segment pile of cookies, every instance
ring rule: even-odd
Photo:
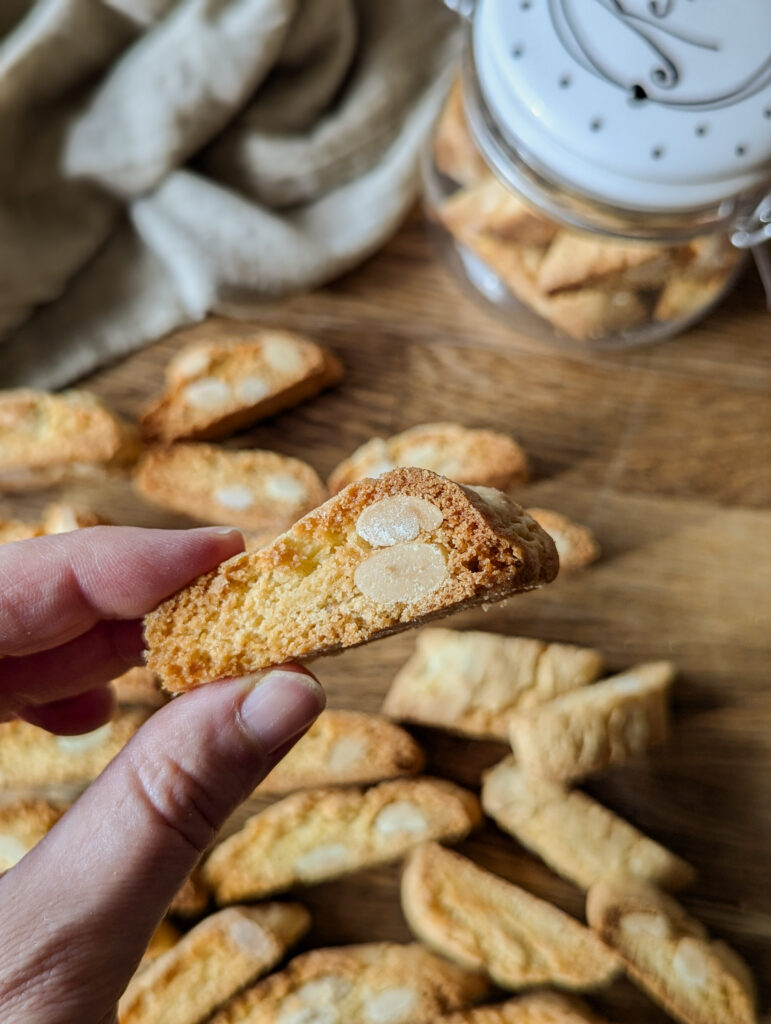
[[[723,294],[742,257],[725,236],[703,236],[675,245],[628,240],[616,241],[560,225],[534,209],[499,182],[477,153],[466,123],[460,86],[456,83],[447,101],[434,138],[434,165],[446,184],[445,195],[432,212],[456,241],[490,268],[513,296],[568,337],[581,341],[601,340],[669,321],[685,321],[702,313]]]

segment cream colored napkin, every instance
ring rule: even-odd
[[[0,386],[60,386],[228,302],[317,286],[348,269],[377,249],[395,229],[416,196],[418,153],[438,106],[456,43],[453,19],[437,0],[1,0],[0,21]]]

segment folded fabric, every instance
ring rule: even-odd
[[[416,197],[418,154],[444,92],[456,45],[453,19],[438,0],[84,0],[10,0],[0,13],[0,385],[58,387],[228,302],[318,286],[349,269],[378,248],[396,228]]]

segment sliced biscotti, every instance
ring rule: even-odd
[[[45,531],[40,523],[28,522],[21,520],[11,518],[11,519],[0,520],[0,545],[17,541],[30,539],[44,535]]]
[[[594,1014],[587,1005],[576,997],[550,992],[536,992],[498,1004],[482,1006],[435,1018],[431,1024],[609,1024],[605,1020]]]
[[[278,764],[256,790],[260,795],[282,794],[313,787],[371,783],[421,771],[425,763],[425,756],[421,748],[406,731],[378,716],[355,711],[327,709],[319,717],[306,734]]]
[[[28,800],[0,807],[0,873],[10,869],[36,845],[62,816],[66,808],[41,800]]]
[[[149,440],[168,443],[180,439],[211,439],[222,438],[253,423],[299,403],[338,381],[342,374],[341,364],[330,352],[303,336],[242,321],[213,318],[195,328],[182,332],[180,337],[188,340],[171,360],[166,370],[166,390],[143,411],[140,422],[143,435]]]
[[[163,1021],[178,1024],[200,1024],[234,995],[272,968],[310,927],[310,914],[299,904],[269,903],[254,907],[232,907],[207,917],[133,979],[120,1000],[119,1017],[121,1024],[158,1024]]]
[[[428,1024],[442,1014],[471,1004],[484,996],[489,986],[482,975],[466,971],[441,959],[420,945],[381,942],[313,950],[297,957],[283,970],[260,982],[234,999],[212,1020],[211,1024],[345,1024]]]
[[[105,408],[95,396],[86,391],[66,391],[55,394],[31,389],[0,391],[0,490],[16,491],[45,487],[69,478],[98,478],[107,469],[131,461],[138,453],[137,431]]]
[[[357,481],[301,520],[269,546],[233,557],[162,604],[144,620],[149,667],[160,675],[167,690],[181,691],[219,677],[240,675],[295,658],[306,658],[366,642],[461,608],[492,602],[550,581],[557,573],[557,556],[552,539],[521,509],[497,490],[464,488],[427,470],[397,469],[379,478]]]
[[[492,487],[503,490],[527,481],[529,473],[526,455],[520,446],[508,436],[494,431],[468,428],[452,423],[432,423],[417,426],[386,439],[374,438],[362,446],[334,469],[328,480],[329,492],[336,493],[351,482],[370,476],[375,477],[395,468],[412,466],[427,469],[460,483]]]
[[[610,290],[623,287],[649,289],[663,286],[679,264],[687,258],[687,249],[662,246],[656,243],[637,241],[616,242],[605,239],[598,240],[597,236],[563,229],[554,238],[540,266],[537,280],[539,288],[546,293],[597,285]]]
[[[541,508],[529,508],[528,512],[549,534],[554,541],[559,555],[561,571],[569,571],[589,565],[600,557],[601,549],[592,531],[587,527],[573,521],[566,516],[553,510]]]
[[[585,890],[600,879],[611,876],[630,877],[654,883],[668,889],[675,890],[690,884],[695,878],[694,868],[587,795],[526,773],[509,757],[485,774],[482,792],[483,808],[499,826],[540,857],[556,872]]]
[[[650,885],[630,880],[608,880],[599,882],[590,889],[587,899],[587,916],[590,923],[607,943],[619,952],[630,977],[674,1018],[687,1024],[753,1024],[756,1019],[753,980],[744,962],[723,942],[710,940],[703,926],[687,914],[675,900]]]
[[[483,970],[502,988],[511,989],[547,983],[578,990],[595,988],[609,982],[621,968],[617,957],[593,932],[551,904],[482,869],[465,858],[432,842],[419,847],[408,856],[402,877],[401,898],[404,915],[416,936],[440,953],[470,970]]]
[[[414,653],[397,674],[382,706],[382,713],[394,719],[429,725],[471,736],[507,740],[511,716],[517,711],[533,707],[565,692],[592,682],[600,676],[604,666],[602,655],[595,650],[568,645],[483,632],[431,628],[420,631]]]
[[[0,724],[0,787],[21,788],[59,783],[87,783],[93,780],[122,748],[149,716],[150,709],[132,708],[119,711],[111,721],[86,735],[57,736],[26,722],[17,720]]]
[[[456,80],[448,96],[435,132],[433,146],[434,163],[439,171],[459,184],[470,184],[488,176],[490,172],[485,162],[475,147],[467,126],[463,105],[462,88],[460,82]]]
[[[560,230],[556,223],[542,216],[498,181],[491,173],[484,179],[454,193],[439,206],[437,215],[448,231],[460,240],[468,243],[478,236],[486,236],[509,244],[516,243],[523,247],[539,247],[548,245]]]
[[[513,716],[510,723],[510,740],[517,762],[526,771],[554,781],[562,781],[584,777],[612,764],[622,763],[630,757],[664,741],[667,735],[669,716],[669,690],[675,674],[673,664],[662,661],[642,664],[590,686],[563,695],[548,703]]]
[[[215,848],[203,865],[203,876],[220,904],[261,897],[299,885],[310,885],[371,866],[396,860],[417,844],[430,839],[458,841],[481,823],[481,811],[475,795],[445,780],[422,778],[388,781],[364,791],[357,788],[308,790],[289,796],[249,819],[241,830]]]
[[[304,462],[275,452],[259,450],[230,450],[202,443],[188,443],[155,448],[148,451],[139,463],[135,477],[136,488],[147,499],[168,509],[190,515],[205,521],[230,524],[272,538],[326,499],[326,491],[316,472]]]

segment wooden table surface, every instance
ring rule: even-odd
[[[598,357],[546,349],[514,332],[468,296],[437,258],[417,212],[387,248],[349,276],[318,292],[259,307],[256,314],[263,323],[307,332],[340,354],[347,370],[342,386],[227,443],[266,447],[304,458],[324,474],[361,442],[423,422],[449,420],[511,432],[532,457],[533,482],[521,491],[522,502],[557,508],[594,528],[605,552],[599,564],[499,609],[466,613],[452,624],[598,646],[616,670],[643,659],[670,658],[679,666],[670,743],[587,784],[587,790],[698,867],[699,881],[683,898],[685,905],[746,958],[758,981],[761,1008],[771,1011],[771,628],[768,617],[771,564],[771,326],[754,272],[710,319],[677,340],[625,354]],[[315,945],[410,937],[398,905],[398,867],[388,867],[308,890],[302,897],[316,914],[311,940]],[[376,711],[394,673],[414,645],[409,633],[316,664],[332,705]],[[460,848],[484,865],[581,915],[582,896],[490,824]],[[132,415],[155,389],[175,343],[167,339],[82,382],[121,412]],[[481,771],[505,753],[500,745],[462,741],[419,729],[430,755],[430,770],[476,787]],[[117,480],[102,487],[78,485],[65,492],[120,523],[176,526],[191,522],[151,508]],[[653,1024],[667,1019],[625,981],[592,1000],[614,1020]],[[32,516],[52,495],[40,493],[7,501],[0,511]]]

